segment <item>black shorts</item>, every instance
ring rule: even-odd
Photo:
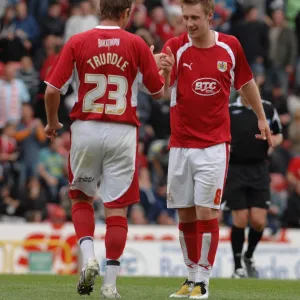
[[[254,207],[268,209],[270,204],[270,178],[269,174],[268,165],[265,161],[261,163],[251,164],[230,164],[229,166],[227,178],[224,192],[222,202],[226,202],[226,207],[232,210],[239,210],[248,209]]]

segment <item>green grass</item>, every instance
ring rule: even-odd
[[[99,291],[101,283],[99,278],[94,292],[90,297],[86,296],[80,297],[76,291],[76,287],[77,277],[71,276],[53,276],[31,275],[9,276],[11,275],[0,275],[0,300],[74,300],[79,299],[83,300],[88,299],[90,300],[99,299]],[[300,300],[300,281],[248,280],[212,279],[210,285],[210,300],[293,300]],[[173,293],[178,287],[182,279],[170,278],[119,278],[118,283],[119,292],[124,300],[167,300],[169,294]]]

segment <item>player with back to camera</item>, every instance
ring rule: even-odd
[[[99,195],[105,206],[106,222],[105,246],[106,250],[106,270],[103,284],[101,288],[101,295],[107,298],[120,298],[116,288],[116,280],[120,264],[120,258],[124,250],[127,237],[127,210],[128,206],[139,201],[139,194],[137,164],[137,128],[139,124],[136,112],[138,88],[140,87],[155,98],[161,98],[167,86],[174,60],[169,48],[168,55],[162,54],[154,57],[147,45],[141,38],[124,31],[129,19],[133,0],[101,0],[100,7],[101,24],[94,29],[73,36],[65,45],[46,79],[47,87],[45,97],[48,124],[45,129],[47,136],[53,140],[61,126],[57,114],[60,101],[60,93],[65,94],[69,85],[74,79],[78,98],[70,114],[73,123],[71,127],[71,147],[69,159],[69,181],[70,185],[69,196],[72,200],[72,218],[76,234],[83,256],[83,267],[77,287],[79,295],[91,294],[96,277],[99,273],[99,265],[95,256],[93,239],[95,227],[93,201],[100,183]],[[156,62],[165,70],[159,72]]]
[[[210,25],[214,14],[214,0],[181,0],[184,21],[188,32],[178,37],[171,39],[167,42],[163,51],[170,47],[175,58],[170,84],[172,88],[171,105],[171,123],[170,154],[168,174],[168,208],[177,208],[179,217],[179,237],[184,259],[188,272],[188,277],[179,290],[170,296],[171,298],[207,299],[209,295],[209,279],[214,263],[218,245],[219,235],[218,215],[226,176],[229,157],[230,129],[230,120],[228,106],[231,87],[243,93],[256,114],[258,119],[258,127],[261,133],[256,137],[272,144],[270,129],[263,108],[259,92],[241,46],[235,37],[217,32],[210,29]]]

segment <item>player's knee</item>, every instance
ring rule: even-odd
[[[192,208],[182,208],[178,209],[178,213],[179,221],[183,223],[191,223],[196,221],[197,219],[196,211],[195,207],[190,207]]]
[[[197,219],[202,220],[209,220],[214,219],[219,217],[219,210],[214,209],[205,207],[196,206]]]
[[[238,227],[239,228],[246,228],[248,225],[248,218],[249,216],[248,211],[233,211],[232,216],[233,214],[233,222],[234,226]]]
[[[93,199],[92,199],[89,197],[83,197],[79,199],[71,199],[72,203],[73,206],[78,203],[86,203],[91,205],[92,207],[93,205]]]
[[[250,223],[252,228],[257,231],[259,232],[263,231],[266,226],[266,222],[265,218],[251,218]]]
[[[246,228],[248,224],[248,218],[247,220],[240,218],[242,219],[237,219],[233,222],[234,226],[238,227],[239,228]]]
[[[117,216],[118,216],[122,217],[127,218],[127,215],[128,207],[118,208],[111,208],[105,207],[105,212],[106,218]]]

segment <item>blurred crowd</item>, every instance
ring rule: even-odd
[[[0,7],[0,182],[0,216],[2,221],[39,222],[45,221],[64,222],[71,218],[70,202],[67,196],[68,188],[67,172],[70,141],[68,130],[70,123],[68,115],[75,101],[75,96],[71,87],[62,99],[59,114],[60,121],[64,124],[64,128],[54,142],[48,142],[43,130],[46,120],[44,104],[45,78],[64,43],[73,35],[93,28],[100,23],[97,14],[98,0],[1,0]],[[215,0],[216,10],[212,26],[216,30],[236,36],[242,44],[262,94],[263,99],[272,102],[277,109],[283,126],[284,141],[283,145],[270,151],[270,162],[272,202],[269,212],[269,226],[274,235],[280,227],[300,227],[300,0]],[[138,114],[142,124],[139,135],[139,174],[141,203],[130,208],[129,213],[130,222],[134,224],[177,224],[175,211],[166,209],[167,187],[168,141],[170,134],[169,117],[169,94],[160,101],[155,101],[149,96],[140,92],[138,99]],[[130,23],[127,30],[142,37],[150,45],[154,45],[158,53],[166,41],[185,32],[181,13],[180,0],[136,0]],[[97,220],[101,223],[104,219],[103,207],[99,199],[95,199],[95,208]],[[230,225],[230,217],[225,210],[221,219],[225,224]],[[233,92],[232,99],[236,96]]]

